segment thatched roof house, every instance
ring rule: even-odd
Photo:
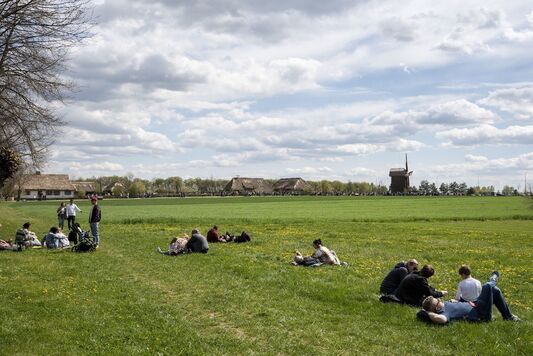
[[[272,189],[271,185],[262,178],[245,178],[235,177],[227,183],[223,191],[227,194],[234,195],[248,195],[267,194],[271,194],[273,190]]]
[[[84,195],[82,196],[92,195],[97,193],[96,183],[94,182],[82,181],[72,181],[72,183],[75,187],[77,192],[78,192],[78,195]]]
[[[126,187],[121,183],[119,182],[113,182],[102,189],[102,193],[106,195],[112,195],[121,196],[127,193]]]
[[[45,199],[49,198],[54,199],[73,198],[76,188],[69,179],[68,174],[42,174],[38,172],[35,174],[25,176],[22,183],[18,187],[21,199]]]
[[[277,193],[284,194],[288,194],[301,193],[308,188],[307,182],[301,178],[283,178],[278,180],[273,186],[273,191]]]

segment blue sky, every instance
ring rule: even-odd
[[[494,186],[499,190],[506,184],[523,188],[526,174],[533,182],[533,4],[528,1],[448,1],[440,5],[425,1],[328,1],[278,0],[173,1],[110,0],[93,2],[95,18],[94,36],[72,52],[69,71],[65,74],[79,85],[72,99],[56,108],[68,123],[54,146],[46,172],[65,172],[75,177],[132,173],[137,177],[148,178],[168,176],[230,178],[235,175],[274,178],[297,176],[313,180],[367,181],[388,184],[388,169],[404,165],[404,154],[408,154],[414,185],[425,179],[438,183],[455,181]]]

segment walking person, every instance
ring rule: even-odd
[[[97,248],[99,244],[99,223],[101,219],[101,210],[98,204],[98,200],[96,196],[91,197],[91,202],[93,206],[89,215],[89,222],[92,235],[94,238],[95,242]]]
[[[70,199],[70,203],[66,206],[66,213],[68,225],[68,228],[71,229],[75,222],[76,215],[76,211],[81,212],[83,211],[74,203],[73,199]]]
[[[58,221],[58,225],[61,230],[65,229],[64,228],[64,223],[66,216],[66,207],[64,202],[61,202],[61,203],[57,210]]]

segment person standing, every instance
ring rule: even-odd
[[[58,222],[58,224],[59,228],[63,230],[64,228],[64,223],[66,216],[66,207],[64,202],[61,202],[61,203],[57,210]]]
[[[70,203],[66,206],[66,213],[68,225],[68,228],[71,229],[75,222],[76,215],[76,211],[82,212],[82,211],[73,201],[73,199],[70,199]]]
[[[91,232],[94,238],[96,246],[98,247],[99,243],[99,223],[101,219],[101,210],[98,204],[98,200],[96,196],[91,197],[91,202],[93,206],[89,215],[89,221]]]

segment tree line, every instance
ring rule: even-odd
[[[132,173],[125,176],[111,176],[95,177],[79,180],[95,182],[98,193],[102,193],[114,186],[112,195],[136,197],[143,196],[168,196],[203,195],[221,195],[229,180],[224,179],[206,178],[192,178],[184,179],[178,176],[165,178],[143,179],[134,177]],[[437,187],[437,183],[422,180],[418,187],[413,186],[408,189],[407,195],[452,195],[456,196],[467,195],[480,195],[484,196],[497,195],[519,195],[518,190],[511,186],[505,185],[501,191],[497,191],[494,186],[468,186],[465,182],[459,183],[455,181],[448,183],[442,183]],[[318,195],[390,195],[388,186],[366,182],[344,182],[337,180],[321,180],[319,181],[306,181],[307,186],[301,194]],[[272,185],[277,181],[273,179],[265,179],[266,183]]]

